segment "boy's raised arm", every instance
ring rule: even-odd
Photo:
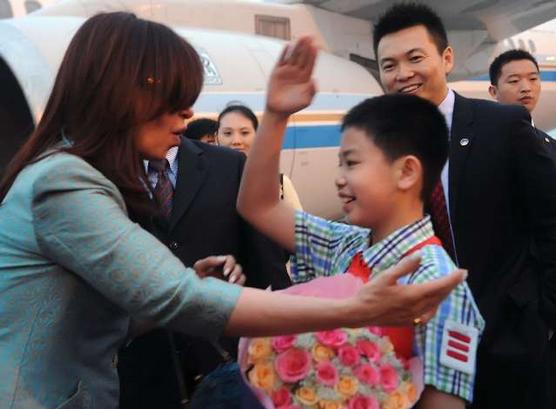
[[[257,229],[283,247],[291,252],[295,252],[295,209],[279,198],[279,162],[284,134],[289,116],[310,104],[316,91],[312,76],[317,54],[317,50],[310,37],[303,37],[294,44],[285,47],[271,75],[268,85],[266,107],[253,145],[244,170],[237,204],[239,213]]]

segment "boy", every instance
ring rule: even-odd
[[[435,241],[430,218],[423,215],[424,204],[438,182],[448,153],[447,129],[443,117],[434,105],[417,97],[399,95],[379,97],[365,101],[351,110],[345,117],[342,127],[343,134],[340,152],[340,175],[336,182],[338,193],[351,225],[330,222],[300,211],[296,212],[278,199],[276,181],[283,134],[289,115],[309,105],[315,92],[311,75],[317,53],[310,39],[304,38],[291,50],[285,51],[273,72],[269,84],[266,110],[243,176],[238,205],[239,212],[258,229],[295,254],[293,279],[298,282],[321,276],[350,272],[359,275],[362,265],[372,279],[407,255],[420,248],[422,265],[406,282],[424,282],[446,274],[455,268],[447,253]],[[463,408],[472,397],[476,348],[484,323],[466,283],[458,285],[428,324],[424,324],[422,318],[416,318],[415,338],[417,350],[424,363],[424,382],[426,386],[418,406],[429,408]]]

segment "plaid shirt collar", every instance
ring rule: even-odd
[[[366,265],[376,272],[382,271],[394,265],[413,248],[424,241],[434,236],[434,232],[430,216],[426,216],[418,221],[400,228],[389,235],[384,239],[362,251],[362,258]],[[368,235],[371,236],[372,232]]]

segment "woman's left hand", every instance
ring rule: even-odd
[[[200,278],[213,277],[229,281],[228,282],[243,286],[246,280],[246,278],[242,271],[241,265],[236,262],[235,258],[231,255],[227,255],[225,256],[210,256],[206,258],[198,260],[193,266],[194,269]]]

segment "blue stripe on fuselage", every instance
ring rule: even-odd
[[[339,147],[341,138],[340,124],[325,124],[319,125],[290,126],[287,129],[283,144],[283,149],[291,149],[324,148]],[[556,129],[550,132],[551,136],[556,137]]]
[[[330,147],[338,147],[341,139],[340,124],[329,125],[320,125],[292,126],[287,128],[283,145],[283,149],[321,148]]]

